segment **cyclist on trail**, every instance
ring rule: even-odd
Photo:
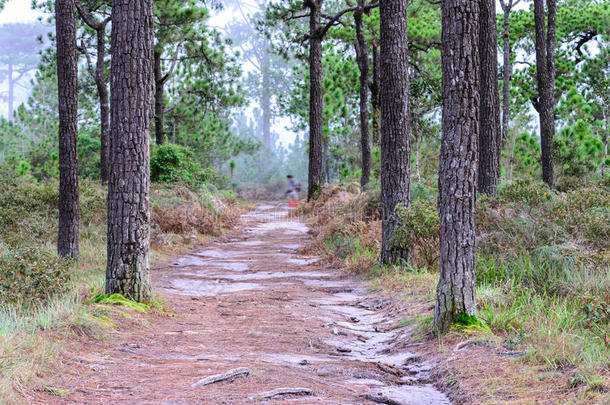
[[[289,187],[285,194],[287,194],[286,195],[290,201],[297,201],[298,199],[298,192],[301,190],[300,185],[294,178],[292,175],[287,175],[287,178]]]

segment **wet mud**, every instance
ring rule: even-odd
[[[315,257],[300,255],[296,252],[310,241],[307,225],[289,216],[285,205],[262,204],[242,217],[243,226],[220,240],[186,254],[153,271],[153,282],[176,315],[172,317],[158,317],[144,330],[120,333],[104,348],[97,347],[86,353],[74,352],[74,374],[64,376],[64,383],[70,393],[66,398],[47,398],[45,403],[182,404],[294,404],[374,404],[445,405],[451,402],[431,384],[429,371],[433,366],[408,348],[408,328],[394,328],[400,317],[392,303],[377,296],[356,280],[346,278],[337,270],[325,268]],[[242,368],[249,370],[240,377],[199,387],[195,384],[204,378]]]

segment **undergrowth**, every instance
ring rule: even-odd
[[[552,192],[545,185],[526,181],[501,184],[497,197],[479,196],[477,204],[477,319],[482,321],[481,328],[490,328],[508,350],[524,354],[518,360],[566,373],[569,390],[585,390],[588,395],[605,395],[610,389],[610,191],[605,184],[592,184],[566,192]],[[309,214],[314,227],[314,249],[329,261],[344,264],[347,271],[373,278],[373,284],[408,295],[415,295],[428,307],[433,307],[438,265],[438,221],[436,181],[413,184],[411,205],[398,207],[399,225],[393,240],[411,249],[412,261],[401,268],[386,270],[378,264],[381,234],[379,186],[375,183],[361,193],[356,183],[327,186],[320,194],[320,198],[301,207],[302,214]]]
[[[106,258],[106,192],[100,183],[84,180],[80,182],[80,254],[78,262],[71,262],[57,257],[55,243],[57,227],[58,185],[55,180],[37,183],[30,178],[11,176],[0,171],[0,253],[0,403],[22,403],[32,385],[42,389],[47,385],[40,377],[47,366],[56,362],[61,350],[60,342],[48,338],[47,331],[62,335],[74,334],[98,339],[104,336],[103,329],[115,326],[109,316],[112,308],[143,312],[160,309],[160,305],[156,300],[152,307],[130,301],[118,295],[94,294],[103,290]],[[152,184],[150,208],[152,212],[151,237],[154,258],[171,249],[183,248],[208,235],[218,235],[236,222],[240,209],[238,202],[232,192],[221,192],[208,185],[193,190],[176,185]]]

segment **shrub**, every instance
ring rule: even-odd
[[[0,254],[0,304],[16,304],[35,305],[45,302],[50,298],[66,291],[70,278],[70,262],[55,255],[46,250],[39,248],[28,248],[10,249],[5,247]]]
[[[546,184],[542,183],[536,183],[529,180],[519,180],[499,186],[499,196],[507,201],[519,203],[524,203],[531,207],[539,206],[544,202],[549,201],[552,197],[552,193]]]
[[[540,145],[538,139],[534,136],[525,132],[520,134],[515,138],[514,155],[517,160],[519,169],[527,173],[532,176],[536,175],[540,168]]]
[[[177,183],[181,182],[186,184],[193,185],[203,180],[202,177],[203,173],[199,165],[194,163],[192,151],[186,147],[174,144],[167,143],[154,148],[151,157],[151,180],[156,181],[170,183]]]
[[[415,201],[408,207],[401,205],[397,206],[396,210],[399,222],[394,234],[394,241],[400,245],[413,250],[413,256],[415,264],[420,265],[424,264],[431,268],[435,266],[439,256],[438,252],[439,238],[439,215],[437,209],[436,204],[428,200],[419,199]]]
[[[583,120],[579,120],[575,125],[562,128],[553,140],[553,150],[555,162],[559,167],[561,176],[572,176],[582,179],[586,175],[594,171],[599,165],[602,152],[602,143],[596,138],[594,134],[589,133],[587,126]]]
[[[28,179],[3,177],[0,180],[0,187],[2,191],[0,195],[0,236],[4,242],[13,245],[21,245],[31,242],[43,243],[53,237],[56,227],[56,212],[58,201],[58,188],[57,183],[52,181],[41,184],[30,183]]]

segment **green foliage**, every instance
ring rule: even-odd
[[[336,254],[338,258],[344,259],[353,254],[358,250],[359,246],[359,242],[358,238],[350,237],[346,237],[339,235],[333,235],[324,241],[328,249]]]
[[[100,175],[100,154],[101,142],[99,137],[94,137],[80,130],[78,138],[78,154],[79,176],[91,179],[99,179]]]
[[[533,177],[536,177],[540,169],[540,147],[539,140],[535,137],[525,132],[518,135],[515,141],[514,154],[518,162],[518,168]]]
[[[17,171],[20,176],[24,176],[28,174],[30,172],[31,168],[31,167],[28,161],[22,160],[20,160],[18,166],[19,164],[18,169]]]
[[[393,237],[395,242],[401,246],[414,251],[415,266],[424,265],[429,268],[433,268],[438,259],[439,227],[439,214],[435,203],[429,200],[417,199],[409,206],[400,205],[396,207],[396,213],[399,223],[395,230]]]
[[[54,237],[54,226],[47,226],[56,221],[56,209],[58,202],[58,184],[54,182],[45,183],[40,185],[31,183],[30,179],[17,177],[15,173],[9,173],[0,174],[0,186],[3,191],[0,195],[0,240],[12,246],[17,246],[34,242],[43,244]]]
[[[583,317],[582,321],[584,326],[591,328],[598,328],[602,329],[610,325],[610,302],[605,302],[597,297],[586,297],[582,299],[582,305],[581,309]]]
[[[586,131],[584,120],[579,120],[573,127],[564,127],[554,139],[553,149],[554,148],[555,163],[560,165],[563,175],[570,176],[582,177],[596,169],[600,163],[600,158],[602,151],[602,143],[591,133]]]
[[[63,294],[67,289],[70,278],[70,262],[60,258],[43,248],[11,248],[7,246],[0,246],[0,304],[27,305],[32,306],[44,303],[54,296]]]
[[[150,163],[151,173],[151,180],[169,183],[184,183],[190,185],[194,185],[203,180],[204,175],[200,167],[194,162],[192,151],[186,147],[170,143],[166,143],[162,145],[153,147]]]
[[[552,193],[546,184],[542,183],[537,183],[530,180],[518,180],[513,182],[502,184],[499,188],[499,196],[508,201],[519,203],[524,203],[529,207],[538,206],[552,198]]]

